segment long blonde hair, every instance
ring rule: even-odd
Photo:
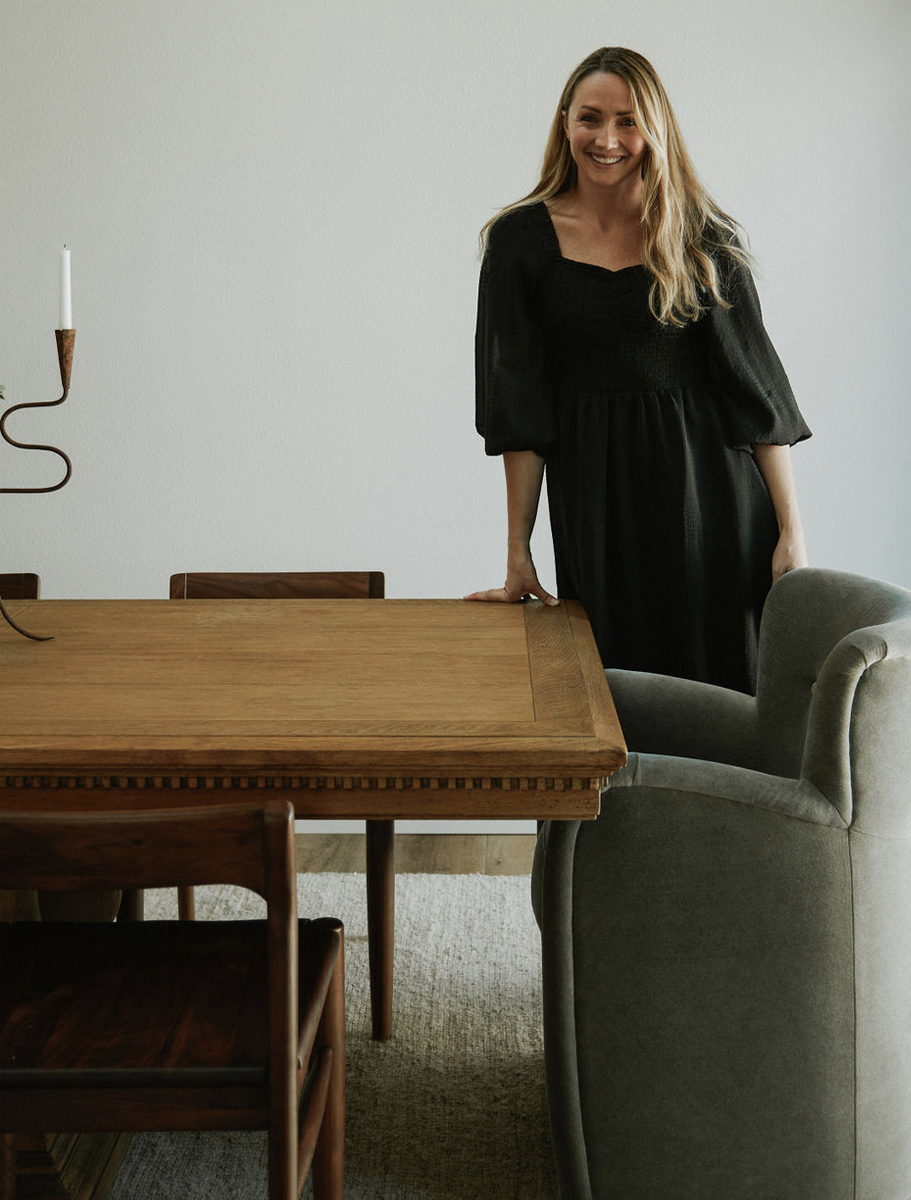
[[[657,73],[645,57],[632,50],[612,46],[594,51],[575,68],[565,85],[549,132],[540,181],[532,192],[494,216],[481,230],[481,244],[484,249],[490,227],[505,213],[556,197],[574,188],[576,171],[562,121],[580,81],[593,73],[616,74],[627,84],[637,126],[648,147],[642,169],[644,196],[641,222],[643,231],[643,264],[653,277],[649,305],[658,322],[680,326],[697,319],[703,311],[706,291],[725,307],[730,307],[721,290],[718,262],[724,255],[748,265],[749,256],[739,243],[737,223],[714,203],[700,182],[686,150],[672,107]]]

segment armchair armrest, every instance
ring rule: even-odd
[[[846,828],[846,822],[836,808],[809,780],[776,776],[724,763],[672,756],[632,753],[629,757],[627,765],[612,775],[604,792],[623,787],[645,788],[714,797],[769,810],[803,821],[838,828]]]

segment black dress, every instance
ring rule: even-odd
[[[659,324],[647,306],[651,277],[641,265],[615,271],[562,258],[555,228],[543,202],[505,214],[492,227],[481,271],[476,343],[477,425],[489,454],[532,449],[545,458],[558,594],[580,600],[589,616],[604,665],[669,674],[754,691],[759,618],[771,581],[771,561],[778,534],[772,502],[750,448],[755,443],[794,444],[810,435],[764,325],[750,272],[725,256],[722,290],[732,309],[713,304],[700,320],[682,327]]]

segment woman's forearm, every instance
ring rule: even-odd
[[[545,460],[532,451],[514,451],[503,454],[507,491],[508,544],[507,573],[504,586],[473,593],[464,598],[468,600],[479,601],[516,602],[527,596],[534,596],[549,606],[558,604],[557,598],[547,591],[538,580],[531,553],[530,542],[535,523],[545,467]]]
[[[546,461],[533,451],[511,451],[503,455],[507,492],[508,544],[508,558],[510,562],[530,558],[530,541],[536,518]]]
[[[779,530],[779,540],[773,557],[772,568],[773,582],[788,570],[807,565],[807,557],[789,446],[758,444],[753,447],[757,464],[771,498]]]
[[[801,525],[789,445],[777,445],[757,444],[753,448],[757,463],[771,497],[780,531]]]

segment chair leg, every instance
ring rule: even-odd
[[[16,1177],[17,1155],[15,1135],[10,1133],[3,1133],[0,1137],[0,1196],[12,1198],[16,1197]]]
[[[274,1127],[270,1127],[268,1147],[268,1200],[299,1200],[304,1181],[299,1180],[297,1166],[298,1158],[295,1145],[297,1130],[294,1118],[296,1114],[292,1110],[288,1115],[289,1119],[286,1128],[280,1132]]]
[[[117,916],[117,921],[142,921],[144,917],[144,890],[126,890],[122,893],[120,905]]]
[[[388,1040],[392,1031],[395,888],[394,820],[367,820],[366,825],[366,872],[368,939],[372,1026],[372,1037],[377,1040]]]
[[[318,1041],[331,1047],[333,1052],[329,1090],[312,1165],[313,1189],[314,1200],[343,1200],[345,1117],[345,1012],[344,935],[340,932],[340,945],[322,1016]]]
[[[195,908],[195,889],[191,886],[182,886],[178,888],[178,914],[180,920],[186,920],[190,921],[195,920],[196,913]]]

